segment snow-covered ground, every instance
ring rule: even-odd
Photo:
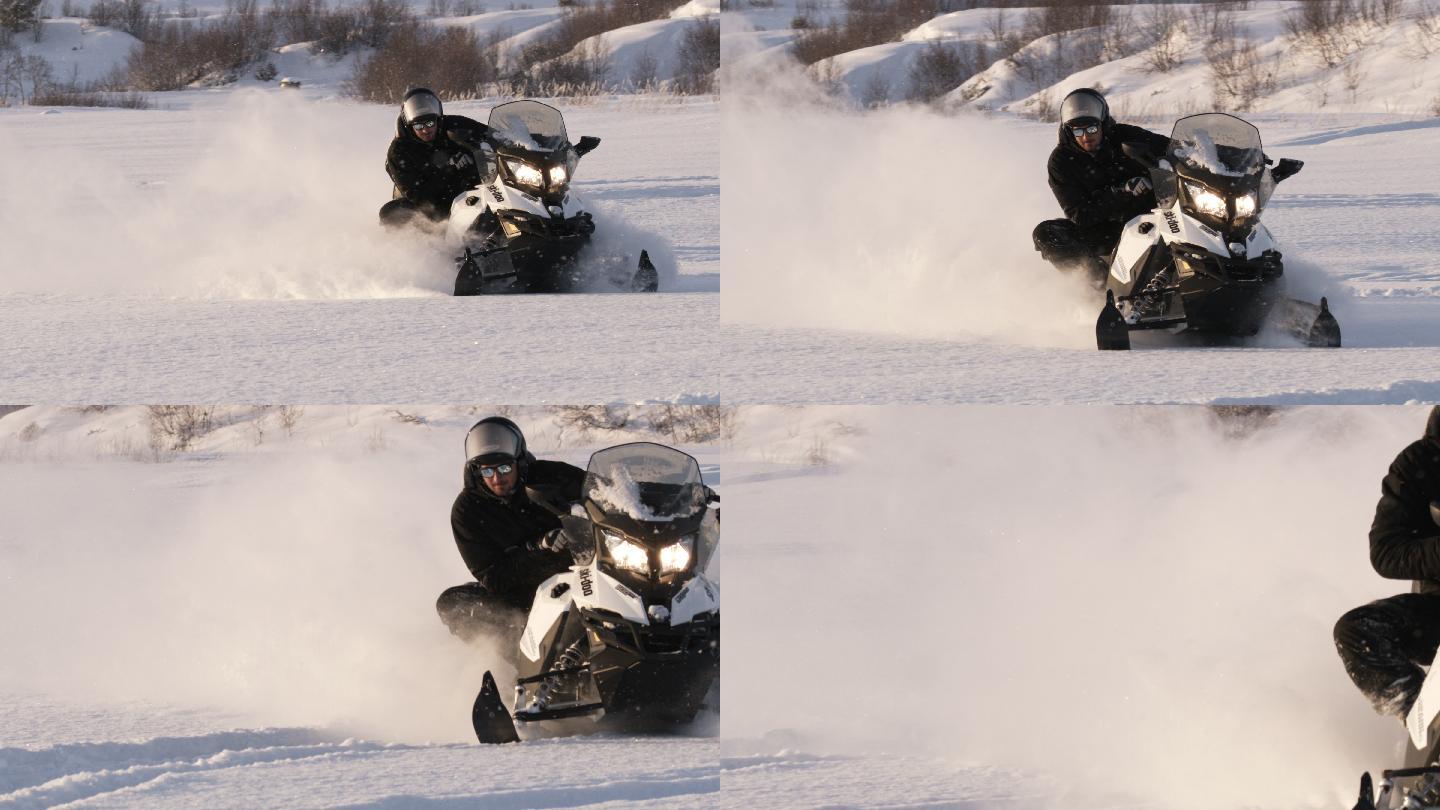
[[[719,100],[620,96],[561,104],[571,132],[604,140],[577,172],[576,187],[594,201],[602,240],[647,247],[662,270],[661,295],[584,294],[454,300],[454,267],[447,250],[420,237],[386,233],[375,225],[376,210],[391,195],[383,155],[394,130],[394,108],[339,100],[337,75],[294,91],[250,87],[154,94],[160,109],[140,111],[26,107],[0,110],[0,151],[25,158],[0,164],[0,229],[7,254],[0,266],[0,387],[11,402],[300,401],[360,402],[493,400],[590,402],[713,399],[719,283]],[[448,111],[484,119],[493,101],[452,103]]]
[[[1285,255],[1291,295],[1310,300],[1327,295],[1344,332],[1345,349],[1312,352],[1284,334],[1264,334],[1239,346],[1204,347],[1163,335],[1141,335],[1132,353],[1097,353],[1093,330],[1100,303],[1079,279],[1061,277],[1033,250],[1031,232],[1037,222],[1062,215],[1046,184],[1045,162],[1056,141],[1056,127],[1003,114],[949,113],[908,105],[861,112],[820,99],[815,86],[761,45],[763,34],[733,30],[727,30],[724,184],[725,251],[732,261],[722,312],[728,356],[719,385],[729,402],[1191,402],[1230,401],[1377,403],[1440,400],[1440,202],[1429,181],[1440,169],[1440,122],[1386,113],[1386,97],[1371,97],[1372,111],[1332,115],[1287,95],[1254,119],[1272,156],[1304,159],[1306,169],[1279,188],[1264,218]],[[1170,119],[1140,122],[1168,133]]]
[[[280,409],[222,408],[190,451],[151,450],[146,408],[26,408],[0,416],[0,610],[6,617],[0,636],[0,807],[460,806],[505,808],[591,806],[714,807],[720,782],[714,718],[672,738],[604,735],[483,748],[473,744],[468,713],[484,669],[504,670],[494,646],[468,647],[447,634],[432,608],[440,590],[469,578],[449,536],[449,508],[459,485],[464,431],[487,409],[404,407],[311,408],[296,412],[289,432]],[[593,449],[650,435],[635,431],[583,437],[540,408],[513,412],[539,455],[583,465]],[[681,446],[699,458],[707,482],[720,489],[719,445]]]
[[[1382,477],[1394,455],[1424,432],[1424,408],[1313,408],[1221,416],[1200,407],[855,407],[742,409],[741,458],[726,459],[728,609],[721,775],[725,806],[1287,808],[1351,807],[1361,771],[1398,766],[1404,735],[1398,722],[1376,716],[1349,681],[1330,641],[1333,621],[1356,604],[1409,589],[1409,582],[1382,581],[1369,566],[1367,536]],[[768,441],[808,445],[806,458],[760,451]]]

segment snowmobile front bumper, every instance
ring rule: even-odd
[[[1280,254],[1272,251],[1255,258],[1225,258],[1177,245],[1172,250],[1185,325],[1190,330],[1220,333],[1231,336],[1251,336],[1259,331],[1271,309],[1281,297],[1279,283],[1283,270]]]
[[[680,626],[635,624],[612,614],[586,610],[582,612],[593,649],[597,642],[603,647],[592,655],[589,663],[608,716],[670,724],[689,721],[699,710],[720,670],[720,622],[718,614],[704,614]]]

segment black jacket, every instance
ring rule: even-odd
[[[1094,154],[1085,152],[1076,141],[1067,126],[1060,125],[1058,145],[1051,152],[1047,166],[1050,187],[1067,218],[1084,230],[1117,238],[1124,222],[1154,208],[1155,200],[1153,193],[1136,196],[1122,189],[1125,183],[1135,177],[1149,177],[1149,172],[1143,165],[1123,154],[1120,144],[1136,142],[1147,144],[1158,154],[1164,155],[1170,138],[1138,127],[1116,123],[1108,118],[1103,125],[1101,148]]]
[[[1385,578],[1418,580],[1419,590],[1427,593],[1440,592],[1440,529],[1430,515],[1430,502],[1440,499],[1440,406],[1431,411],[1424,437],[1406,447],[1393,461],[1382,483],[1382,493],[1369,536],[1371,561],[1376,571]]]
[[[525,489],[531,488],[560,505],[566,506],[579,500],[585,472],[564,462],[532,460],[527,465],[521,482],[509,498],[501,499],[489,491],[467,468],[465,485],[452,506],[452,529],[458,549],[465,563],[478,582],[503,602],[517,608],[528,609],[539,584],[552,575],[567,570],[572,561],[568,554],[537,550],[528,547],[549,531],[562,525],[555,516],[531,500]]]
[[[451,201],[460,193],[478,184],[480,177],[471,154],[450,140],[449,132],[468,132],[468,138],[477,144],[489,130],[486,126],[467,117],[447,115],[442,117],[435,139],[428,144],[417,137],[402,117],[397,119],[397,133],[390,145],[386,161],[386,170],[396,187],[397,195],[417,204],[432,206],[440,212],[448,212]]]

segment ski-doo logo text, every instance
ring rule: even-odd
[[[1163,212],[1169,229],[1172,234],[1179,234],[1181,230],[1173,212],[1167,210]]]
[[[500,191],[492,184],[487,187],[496,202],[504,202],[504,198]]]
[[[579,573],[580,583],[583,595],[588,597],[593,595],[593,585],[590,573],[590,569],[584,568]]]

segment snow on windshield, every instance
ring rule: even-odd
[[[661,484],[635,480],[628,468],[622,465],[616,465],[611,468],[609,477],[591,474],[586,494],[607,512],[626,514],[637,520],[649,522],[669,522],[681,517],[688,517],[704,506],[703,488],[696,484]],[[663,500],[654,497],[654,489],[663,487],[667,492]],[[642,486],[649,491],[642,494]]]
[[[1175,143],[1172,151],[1177,159],[1191,166],[1220,176],[1241,177],[1257,173],[1263,167],[1263,163],[1257,159],[1254,150],[1246,149],[1239,155],[1239,159],[1230,161],[1240,163],[1240,170],[1232,168],[1220,157],[1218,147],[1209,131],[1204,129],[1193,129]],[[1232,146],[1227,148],[1232,151],[1237,148]]]
[[[565,140],[563,119],[557,110],[534,102],[523,101],[508,103],[492,109],[489,125],[497,136],[520,148],[532,151],[549,151],[560,147]]]

